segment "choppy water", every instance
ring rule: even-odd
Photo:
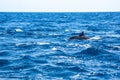
[[[110,12],[112,13],[0,13],[0,80],[120,80],[120,13],[114,13]],[[86,35],[91,37],[91,39],[87,40],[68,40],[70,36],[78,35],[83,31],[84,31]]]

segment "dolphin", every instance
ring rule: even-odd
[[[85,35],[83,31],[80,35],[71,37],[70,36],[69,40],[75,39],[82,40],[86,40],[91,38],[86,36]]]

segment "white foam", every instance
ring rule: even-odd
[[[78,74],[75,75],[70,77],[74,80],[76,80],[81,76]]]
[[[55,47],[52,48],[53,52],[54,51],[58,49]]]
[[[70,43],[69,46],[81,47],[83,47],[88,48],[92,46],[88,44],[82,44],[84,45],[80,44],[76,44]]]
[[[82,31],[80,30],[73,30],[77,33],[80,33]]]
[[[14,45],[18,46],[22,46],[31,45],[31,43],[17,43]]]
[[[88,44],[82,45],[86,48],[88,48],[92,47]]]
[[[38,42],[35,44],[42,45],[46,45],[51,43],[45,42]]]
[[[23,30],[19,29],[15,29],[16,32],[23,32]]]
[[[119,38],[120,36],[120,35],[116,35],[110,34],[105,36],[110,37],[114,37]]]
[[[114,46],[112,47],[120,49],[120,46]]]
[[[53,34],[48,34],[50,35],[54,35],[55,36],[60,35],[55,33]]]
[[[68,32],[70,30],[66,29],[65,32]]]
[[[89,39],[92,40],[98,40],[102,38],[99,36],[95,36]]]
[[[68,16],[63,16],[65,18]]]

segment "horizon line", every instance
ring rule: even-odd
[[[109,13],[112,12],[110,13],[115,12],[120,12],[120,11],[0,11],[0,13],[107,13],[107,12]]]

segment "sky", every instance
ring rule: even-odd
[[[119,11],[120,13],[120,0],[0,0],[0,12],[110,12]]]

